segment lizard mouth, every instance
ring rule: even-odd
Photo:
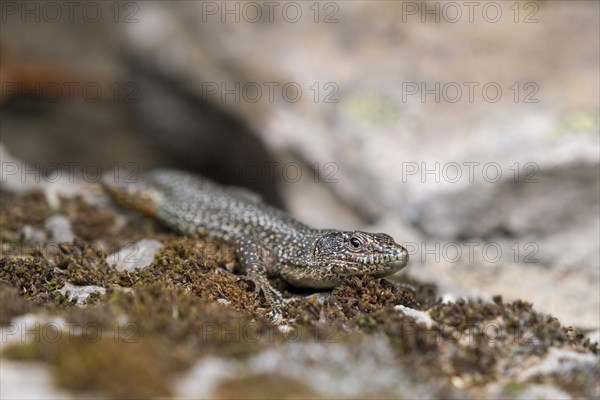
[[[408,256],[405,259],[397,261],[382,265],[377,270],[369,274],[375,277],[383,277],[391,275],[401,270],[407,265],[408,261]]]
[[[400,251],[392,256],[384,256],[382,260],[378,263],[371,264],[366,266],[362,268],[362,273],[365,274],[377,277],[382,277],[390,275],[395,273],[402,269],[407,265],[409,258],[408,252],[403,247]]]
[[[387,256],[379,260],[369,260],[369,262],[357,262],[347,263],[338,267],[336,272],[342,275],[359,276],[367,275],[377,277],[384,277],[395,273],[402,269],[407,265],[409,257],[407,251],[404,249],[393,256]]]
[[[400,268],[404,267],[408,261],[409,257],[408,253],[406,249],[402,248],[403,249],[398,250],[391,254],[374,254],[358,258],[355,262],[363,265],[369,268],[377,269],[379,268],[383,268],[387,269],[393,266]]]

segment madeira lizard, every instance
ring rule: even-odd
[[[312,228],[296,220],[284,212],[253,199],[237,190],[221,186],[207,179],[177,170],[156,170],[148,173],[138,182],[126,184],[107,180],[103,182],[105,188],[118,205],[151,215],[172,229],[184,235],[205,235],[231,243],[235,246],[237,256],[246,274],[245,278],[253,283],[256,295],[262,292],[267,302],[272,306],[274,315],[280,313],[279,306],[282,296],[268,281],[267,276],[279,276],[293,286],[320,289],[332,288],[340,284],[344,277],[368,275],[378,277],[388,276],[405,267],[408,261],[408,251],[387,234]]]

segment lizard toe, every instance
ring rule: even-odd
[[[273,324],[277,325],[281,325],[283,322],[283,314],[280,308],[278,307],[273,307],[271,311],[270,312],[266,314],[266,316]]]

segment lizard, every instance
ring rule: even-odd
[[[182,171],[166,169],[159,169],[148,172],[133,182],[126,183],[102,179],[103,187],[118,205],[152,216],[171,229],[183,235],[205,235],[234,245],[237,257],[246,275],[242,278],[253,283],[256,296],[263,294],[276,320],[281,314],[280,305],[283,295],[268,282],[268,277],[278,276],[293,286],[317,289],[330,289],[340,284],[345,277],[370,275],[376,277],[384,277],[399,271],[407,265],[409,256],[407,251],[388,234],[313,228],[295,219],[284,211],[270,206],[236,188],[222,186],[206,178]]]

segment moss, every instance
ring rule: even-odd
[[[209,355],[242,359],[291,340],[341,343],[351,347],[366,335],[383,336],[389,339],[397,359],[414,381],[448,389],[447,393],[454,393],[453,382],[458,381],[467,388],[475,388],[497,378],[499,367],[519,362],[521,356],[543,357],[550,346],[568,347],[577,351],[597,353],[599,349],[578,330],[563,326],[552,317],[536,312],[530,304],[522,301],[504,303],[498,295],[492,303],[459,301],[442,304],[435,287],[413,280],[405,274],[395,279],[351,278],[329,293],[314,294],[292,290],[279,280],[272,281],[287,297],[282,310],[294,329],[292,337],[283,333],[264,318],[269,309],[247,284],[232,273],[238,267],[232,247],[204,237],[180,237],[167,231],[151,219],[133,216],[119,232],[115,232],[113,212],[84,204],[79,200],[63,200],[61,210],[70,220],[79,239],[44,252],[33,249],[14,251],[15,245],[22,244],[21,233],[23,224],[42,226],[50,211],[42,195],[16,196],[0,192],[1,198],[7,200],[0,212],[0,234],[10,240],[0,260],[0,322],[6,325],[13,317],[29,312],[48,312],[62,317],[77,328],[103,332],[95,342],[85,335],[52,343],[46,340],[7,347],[5,354],[15,359],[45,361],[51,365],[60,385],[73,390],[95,390],[119,398],[171,395],[173,377],[200,358]],[[303,384],[277,375],[251,375],[230,380],[219,386],[218,393],[222,398],[249,397],[282,397],[295,394],[300,398],[314,395]],[[119,272],[105,262],[106,255],[143,238],[158,238],[164,245],[151,264],[143,270]],[[597,391],[589,371],[575,371],[571,377],[541,376],[537,380],[556,382],[575,397],[594,397]],[[67,282],[78,285],[97,285],[107,289],[107,294],[90,296],[86,302],[87,308],[76,307],[57,291]],[[429,328],[394,309],[397,304],[427,312],[436,323]],[[519,385],[507,384],[503,392],[518,393]]]
[[[86,242],[77,238],[71,243],[63,243],[59,244],[60,251],[54,258],[54,265],[58,268],[64,271],[65,278],[74,285],[96,285],[105,287],[112,283],[118,282],[120,274],[106,263],[106,253],[100,247],[93,243]]]
[[[109,234],[109,230],[115,224],[115,217],[109,210],[103,209],[95,206],[91,206],[86,203],[80,198],[62,202],[61,211],[66,214],[71,222],[73,231],[76,236],[88,241],[97,240],[105,235]]]
[[[261,300],[256,298],[245,282],[238,280],[237,276],[221,268],[233,261],[231,254],[222,244],[205,238],[178,238],[167,243],[155,258],[155,262],[149,267],[131,274],[130,279],[135,286],[140,286],[167,283],[169,287],[177,287],[207,302],[225,301],[231,309],[259,317],[264,315],[268,310],[261,308]]]
[[[67,304],[67,299],[55,290],[63,286],[65,282],[64,277],[59,276],[49,264],[40,258],[35,258],[31,257],[10,259],[6,257],[0,259],[0,280],[16,289],[19,294],[30,303],[39,306],[53,304]]]
[[[71,199],[62,199],[59,212],[67,216],[71,223],[74,234],[85,241],[95,243],[97,247],[102,248],[108,254],[124,249],[132,248],[136,242],[145,238],[152,237],[164,241],[173,239],[178,236],[160,225],[157,221],[134,214],[127,215],[125,224],[117,228],[116,223],[118,218],[113,211],[96,206],[89,205],[79,197]]]
[[[27,313],[31,308],[28,302],[25,301],[18,293],[17,289],[5,284],[0,284],[0,325],[7,325],[14,318],[20,315]]]
[[[558,386],[575,398],[582,398],[595,399],[600,398],[600,382],[598,378],[600,375],[600,366],[597,365],[589,370],[573,370],[565,374],[560,374],[556,373],[547,375],[541,379],[544,382],[548,382]]]
[[[454,346],[450,359],[450,363],[452,367],[453,374],[459,376],[470,375],[472,381],[478,384],[485,383],[496,377],[496,372],[495,368],[499,358],[498,352],[492,347],[483,342],[483,339],[477,338],[474,343],[466,346]]]
[[[40,339],[24,344],[9,346],[4,354],[8,358],[20,360],[40,360],[52,364],[59,385],[72,390],[96,390],[118,398],[161,396],[170,395],[170,382],[175,373],[182,371],[198,358],[208,354],[213,354],[225,357],[245,358],[276,342],[283,342],[285,337],[267,321],[253,321],[247,316],[234,311],[224,306],[203,299],[186,290],[167,283],[142,285],[129,291],[114,291],[106,303],[87,309],[72,308],[63,314],[70,325],[82,334],[76,336],[64,330],[59,341],[50,341],[46,335],[39,335]]]
[[[405,316],[389,307],[369,315],[363,315],[355,321],[355,326],[365,333],[383,333],[390,338],[400,355],[404,355],[412,353],[418,353],[421,357],[425,357],[427,353],[437,352],[439,347],[437,333],[436,331],[428,328],[425,325],[416,323],[413,319]]]
[[[0,202],[2,206],[0,210],[0,231],[19,232],[25,225],[29,225],[42,228],[46,220],[51,214],[52,210],[46,201],[43,193],[38,191],[20,194],[16,194],[2,190],[0,190]]]
[[[521,347],[520,351],[529,354],[544,355],[550,346],[569,344],[586,351],[596,352],[598,347],[586,340],[580,332],[573,332],[573,328],[561,326],[557,319],[550,316],[536,312],[529,303],[518,300],[511,303],[503,303],[500,297],[496,297],[494,303],[489,303],[458,300],[454,303],[442,304],[433,308],[430,313],[433,319],[441,325],[447,327],[449,332],[459,336],[468,333],[487,342],[494,344],[502,343],[507,344],[511,343]]]
[[[74,326],[84,328],[89,326],[102,331],[110,331],[111,329],[115,329],[118,324],[119,316],[124,315],[118,312],[113,305],[108,302],[102,302],[95,306],[87,308],[73,307],[66,310],[62,314],[67,322]]]
[[[44,197],[41,192],[34,192],[23,194],[15,194],[0,190],[0,227],[0,257],[23,257],[32,255],[40,250],[40,246],[27,243],[23,240],[23,228],[27,225],[43,230],[45,221],[51,214],[51,210]]]
[[[294,316],[294,322],[295,324],[304,326],[309,325],[313,322],[319,320],[326,306],[318,300],[317,294],[300,299],[295,299],[287,304],[284,308],[287,316]]]
[[[70,390],[86,392],[93,391],[108,394],[116,398],[142,398],[152,396],[166,396],[171,394],[170,378],[186,367],[171,351],[158,341],[142,339],[136,342],[122,342],[105,335],[98,340],[85,336],[62,334],[59,340],[53,342],[45,340],[10,347],[5,354],[8,358],[20,360],[30,360],[35,359],[50,363],[54,366],[54,374],[59,385]]]
[[[516,397],[520,394],[524,392],[528,387],[526,383],[514,381],[510,381],[504,385],[501,391],[502,395],[505,397],[511,398]]]
[[[352,277],[333,290],[332,294],[335,301],[349,319],[364,314],[368,314],[389,306],[402,305],[412,308],[418,309],[422,306],[415,298],[412,293],[403,286],[384,279],[377,279],[370,277],[359,278],[357,277]]]
[[[400,289],[410,294],[419,306],[419,310],[429,310],[434,306],[441,303],[441,299],[438,293],[437,287],[433,284],[421,282],[412,278],[407,272],[400,275],[395,275],[388,279],[392,282]]]
[[[310,398],[315,398],[315,393],[307,385],[302,382],[279,375],[259,374],[249,376],[226,380],[220,383],[216,391],[216,399],[287,399]]]
[[[229,308],[198,296],[186,289],[162,282],[136,287],[132,292],[115,292],[110,300],[114,308],[125,314],[140,335],[159,335],[174,346],[180,343],[185,343],[190,354],[201,355],[212,353],[223,355],[242,356],[255,353],[262,345],[279,336],[272,325],[266,320],[253,321],[248,315],[237,312]]]

